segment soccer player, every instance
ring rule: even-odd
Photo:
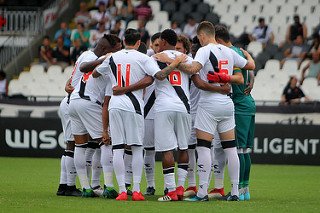
[[[244,83],[237,85],[232,85],[232,92],[233,90],[232,98],[235,108],[236,137],[240,167],[239,192],[240,193],[239,200],[250,200],[249,185],[249,177],[250,173],[251,161],[249,152],[253,145],[255,124],[255,115],[256,109],[254,100],[250,94],[254,81],[254,75],[253,71],[249,71],[244,69],[235,68],[234,72],[241,72],[244,77]],[[244,58],[246,58],[242,51],[238,48],[233,46],[230,41],[230,37],[227,28],[222,25],[216,25],[215,28],[216,34],[216,38],[217,42],[221,44],[231,48]]]
[[[152,34],[150,47],[147,51],[147,55],[150,56],[151,56],[159,52],[159,42],[161,33],[160,32],[156,33],[153,36]]]
[[[144,85],[140,89],[132,92],[128,92],[123,95],[116,96],[112,95],[109,105],[110,132],[111,134],[113,150],[113,163],[115,172],[119,187],[119,195],[115,200],[128,200],[125,185],[125,168],[123,156],[125,145],[131,145],[132,154],[133,189],[132,200],[137,201],[145,200],[140,190],[140,185],[143,166],[143,138],[144,134],[143,101],[142,96]],[[162,80],[166,78],[177,64],[176,61],[171,65],[161,70],[151,58],[144,54],[137,51],[140,44],[140,35],[138,31],[133,29],[127,29],[124,38],[125,49],[114,53],[109,57],[98,67],[94,71],[93,76],[98,78],[101,74],[108,75],[113,75],[115,83],[119,87],[125,86],[129,87],[133,84],[144,78],[146,75],[153,76],[158,79]]]
[[[234,129],[235,125],[234,118],[234,106],[232,101],[229,96],[214,92],[201,90],[195,123],[197,138],[198,167],[199,181],[199,189],[197,193],[194,197],[185,199],[191,201],[208,201],[208,183],[211,167],[211,159],[210,150],[214,132],[218,130],[222,146],[228,159],[228,165],[229,173],[232,185],[231,195],[228,199],[229,201],[238,200],[239,194],[238,188],[239,180],[239,160],[237,153]],[[243,77],[241,73],[236,73],[232,75],[234,66],[247,69],[254,69],[255,65],[253,59],[247,52],[245,53],[248,60],[244,59],[231,49],[217,43],[215,39],[215,32],[214,27],[211,22],[204,21],[199,24],[197,31],[197,35],[202,46],[198,51],[192,64],[181,63],[178,67],[179,69],[190,74],[194,74],[200,71],[199,75],[193,75],[193,82],[197,77],[210,82],[231,83],[243,84]]]
[[[113,52],[118,50],[121,48],[120,39],[113,35],[105,35],[99,40],[97,45],[93,51],[87,51],[80,56],[77,61],[75,67],[82,72],[82,76],[71,95],[69,108],[69,112],[71,119],[71,127],[75,140],[76,144],[74,156],[76,169],[78,174],[81,185],[83,189],[82,194],[83,197],[94,197],[95,195],[89,183],[86,166],[86,153],[89,137],[98,145],[102,137],[102,103],[104,99],[106,84],[109,80],[106,78],[102,78],[95,80],[91,77],[92,71],[95,67],[103,61],[104,57],[100,59],[98,58],[109,52]]]

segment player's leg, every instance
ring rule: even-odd
[[[103,192],[103,188],[100,185],[100,178],[102,170],[101,159],[101,150],[100,148],[102,141],[95,150],[95,152],[92,158],[92,172],[91,185],[96,195],[101,196],[102,196]]]
[[[58,190],[57,189],[56,195],[61,196],[65,195],[65,193],[67,189],[67,173],[65,164],[65,160],[66,156],[65,152],[64,152],[61,158],[60,163],[60,178]]]
[[[77,174],[74,162],[74,156],[75,142],[73,136],[72,137],[70,140],[73,140],[67,142],[66,153],[65,163],[67,172],[67,187],[66,196],[81,196],[81,191],[76,188],[76,180]],[[71,125],[70,127],[70,132],[71,130]]]
[[[164,196],[159,198],[158,201],[177,201],[178,199],[176,188],[174,168],[175,165],[173,153],[173,150],[177,148],[177,142],[174,130],[174,124],[173,120],[176,112],[156,112],[154,121],[155,133],[155,147],[156,151],[162,153],[162,164],[164,179],[165,188],[168,190],[167,194]]]
[[[147,184],[147,188],[145,194],[146,195],[154,195],[155,193],[155,155],[154,134],[154,120],[152,119],[146,119],[145,122],[145,126],[144,147],[145,152],[144,159],[144,165],[145,173]]]
[[[132,195],[131,186],[133,174],[132,173],[132,152],[131,147],[126,145],[125,148],[124,156],[125,170],[125,185],[127,190],[127,194],[130,195]]]
[[[140,201],[145,200],[144,197],[140,191],[140,186],[142,175],[144,162],[143,157],[143,149],[144,125],[144,120],[143,116],[133,112],[124,112],[124,118],[125,134],[127,145],[131,146],[132,155],[132,159],[131,163],[132,167],[132,177],[133,183],[132,192],[133,190],[132,197],[132,201]]]

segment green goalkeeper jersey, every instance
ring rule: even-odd
[[[243,74],[244,80],[244,84],[236,85],[237,84],[232,84],[232,97],[235,107],[235,114],[250,115],[254,115],[256,111],[255,101],[254,100],[251,95],[252,94],[246,95],[245,95],[244,91],[246,88],[249,81],[249,75],[248,70],[246,70],[235,67],[233,72],[240,72]],[[237,47],[231,46],[230,48],[237,52],[240,55],[245,58],[245,56],[241,50]]]

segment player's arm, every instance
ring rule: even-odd
[[[167,78],[167,77],[173,70],[177,68],[183,59],[183,58],[178,56],[178,57],[175,58],[170,65],[166,67],[160,71],[157,72],[154,76],[155,78],[159,80],[163,80]]]
[[[110,137],[108,132],[109,122],[109,115],[108,108],[109,102],[111,98],[110,96],[105,96],[104,101],[102,112],[102,117],[103,131],[102,140],[104,143],[105,144],[109,145],[110,143]]]
[[[245,90],[244,91],[245,94],[248,95],[249,95],[252,89],[253,89],[254,81],[254,72],[252,71],[250,71],[248,72],[249,76],[249,83],[248,81],[247,86]]]
[[[128,92],[134,91],[137,90],[143,89],[152,84],[154,80],[154,78],[150,76],[146,75],[144,78],[134,84],[128,85],[130,86],[122,87],[116,86],[112,88],[113,90],[113,95],[122,95]]]
[[[72,85],[71,84],[72,78],[69,78],[66,83],[65,87],[65,91],[69,94],[72,93],[72,92],[74,89]]]
[[[247,60],[247,64],[243,67],[241,68],[243,69],[250,70],[254,70],[255,68],[255,62],[251,55],[245,50],[241,49],[241,50],[245,56]]]
[[[100,57],[99,59],[93,61],[87,62],[85,62],[81,63],[80,67],[80,71],[85,73],[90,72],[95,69],[98,65],[102,64],[105,59],[112,54],[110,53],[109,53],[105,55]]]
[[[244,79],[242,74],[241,72],[237,72],[232,75],[230,75],[223,73],[219,73],[211,71],[209,71],[207,75],[207,80],[208,78],[209,83],[229,83],[238,84],[242,84],[244,83]]]
[[[191,77],[191,79],[197,88],[198,88],[205,91],[216,92],[223,94],[229,94],[231,90],[231,88],[229,84],[226,84],[222,86],[219,86],[213,85],[202,80],[199,75],[196,74]]]

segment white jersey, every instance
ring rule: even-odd
[[[84,73],[80,71],[80,67],[82,63],[86,62],[90,62],[95,60],[99,58],[93,53],[93,52],[89,50],[90,51],[86,51],[80,55],[75,64],[74,69],[72,75],[72,79],[71,84],[74,88],[74,90],[71,95],[70,100],[75,99],[82,98],[79,96],[83,96],[84,90],[86,86],[86,83],[90,76],[92,72]]]
[[[174,70],[165,80],[161,81],[156,79],[156,95],[155,108],[155,112],[169,111],[173,111],[190,113],[190,94],[189,87],[190,77],[189,75],[178,70]],[[165,53],[171,58],[174,59],[178,55],[183,54],[179,52],[174,50],[166,50],[162,52]],[[157,63],[162,69],[167,65],[163,63]],[[187,63],[191,63],[193,58],[188,57]]]
[[[101,74],[113,76],[113,86],[128,86],[138,82],[142,79],[147,75],[154,76],[160,70],[155,61],[146,55],[135,50],[128,50],[124,49],[117,52],[113,54],[109,57],[97,68],[97,72]],[[139,114],[143,115],[144,106],[143,99],[143,89],[127,93],[123,95],[116,96],[112,96],[109,105],[109,109],[120,109],[126,111],[135,112]]]
[[[154,104],[156,99],[155,92],[155,83],[154,81],[151,85],[145,88],[144,99],[144,115],[145,119],[154,119]]]
[[[195,86],[193,82],[191,82],[190,87],[190,114],[196,114],[197,110],[198,103],[200,98],[200,89],[199,89]]]
[[[209,71],[214,71],[212,63],[214,63],[215,67],[219,68],[220,72],[230,75],[232,75],[234,66],[242,68],[247,64],[247,60],[242,57],[233,50],[225,46],[219,44],[217,45],[213,44],[209,44],[201,48],[197,52],[194,61],[198,62],[203,66],[199,73],[201,79],[208,82],[207,75]],[[222,105],[231,103],[232,101],[230,97],[226,95],[218,93],[208,91],[200,90],[200,97],[199,104],[203,107],[210,107],[208,108],[214,107],[213,104],[216,103],[222,104]],[[216,82],[215,86],[220,86],[220,84]]]

